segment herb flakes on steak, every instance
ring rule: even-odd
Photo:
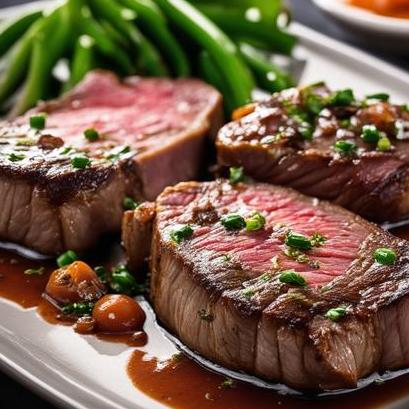
[[[0,221],[0,239],[19,243],[44,253],[60,253],[66,249],[81,251],[93,246],[102,233],[119,232],[123,209],[123,199],[128,196],[138,200],[154,199],[166,186],[197,177],[201,171],[206,136],[212,133],[221,122],[221,97],[216,90],[196,79],[128,78],[122,83],[112,73],[97,71],[91,73],[74,89],[59,100],[40,104],[37,108],[10,122],[2,122],[0,130],[0,202],[2,210]]]
[[[301,389],[332,389],[356,387],[358,379],[374,372],[401,368],[409,365],[409,314],[409,244],[344,209],[329,203],[306,197],[290,189],[263,184],[234,184],[220,180],[206,183],[190,182],[167,188],[158,198],[155,204],[126,214],[123,235],[126,250],[135,269],[139,267],[141,245],[145,246],[153,228],[150,260],[151,266],[151,299],[158,318],[190,348],[219,364]],[[257,231],[248,231],[243,225],[236,229],[228,229],[222,224],[223,216],[235,214],[245,218],[255,212],[264,215],[265,224]],[[212,203],[212,213],[217,212],[217,221],[204,223],[194,215],[208,203]],[[171,236],[175,228],[189,225],[191,233],[176,243]],[[309,262],[289,255],[288,249],[306,257]],[[146,208],[151,210],[144,224]],[[144,229],[150,233],[140,235]]]
[[[302,89],[291,89],[275,94],[269,99],[241,110],[234,116],[236,120],[222,128],[217,139],[218,161],[221,166],[243,167],[245,174],[257,180],[292,187],[305,194],[334,202],[374,221],[394,221],[409,217],[409,118],[409,111],[407,105],[394,105],[388,102],[388,96],[383,94],[369,96],[364,101],[356,100],[351,90],[331,92],[322,82]]]

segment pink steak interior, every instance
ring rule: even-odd
[[[324,285],[345,272],[347,268],[356,257],[361,243],[367,234],[365,227],[349,218],[342,212],[327,212],[323,206],[316,206],[310,201],[300,200],[298,195],[289,194],[285,191],[264,185],[253,185],[242,191],[232,189],[226,182],[223,194],[216,194],[210,189],[201,189],[175,192],[166,196],[162,196],[160,203],[164,210],[160,216],[164,226],[175,223],[184,223],[190,208],[199,203],[211,202],[220,214],[238,213],[245,217],[254,211],[258,211],[264,215],[267,221],[264,229],[256,232],[247,232],[243,230],[233,233],[226,230],[219,221],[208,226],[195,227],[193,238],[186,243],[193,251],[206,252],[206,257],[218,257],[221,253],[233,255],[249,273],[255,277],[272,269],[272,258],[278,257],[281,270],[293,269],[303,275],[309,285]],[[286,247],[282,239],[273,234],[274,229],[281,224],[295,232],[310,236],[318,232],[327,238],[323,246],[314,248],[307,253],[311,261],[318,261],[320,268],[315,270],[308,264],[302,264],[286,256],[283,251]]]

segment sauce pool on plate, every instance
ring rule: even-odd
[[[117,335],[98,333],[86,336],[95,336],[109,342],[122,342],[135,349],[131,356],[127,368],[118,367],[118,371],[127,371],[130,380],[136,388],[159,402],[176,409],[191,409],[193,401],[195,409],[274,409],[278,408],[299,409],[326,409],[330,405],[331,409],[350,407],[358,407],[362,409],[377,408],[405,397],[409,392],[409,374],[379,385],[374,385],[359,391],[343,396],[336,396],[322,400],[307,400],[283,395],[247,384],[231,380],[207,370],[181,354],[177,354],[165,361],[159,361],[149,351],[149,329],[147,334],[141,331],[131,334],[121,334]],[[73,325],[73,321],[67,320],[56,307],[41,297],[54,266],[36,263],[4,251],[0,251],[0,297],[7,298],[27,309],[36,307],[39,315],[47,322],[54,325]],[[399,229],[399,235],[409,237],[408,229]],[[137,349],[143,346],[145,351]]]

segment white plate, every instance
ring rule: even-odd
[[[409,40],[409,19],[396,18],[379,15],[364,9],[353,6],[349,4],[344,0],[312,0],[316,5],[328,15],[332,17],[343,26],[354,31],[363,36],[368,35],[363,39],[372,45],[384,48],[385,46],[398,52],[409,54],[407,45]],[[375,36],[375,38],[368,36],[369,34]],[[399,42],[399,40],[406,41],[406,43]]]
[[[159,409],[164,407],[134,388],[126,374],[126,365],[133,349],[122,345],[108,343],[92,337],[81,337],[68,327],[50,325],[39,318],[34,310],[25,310],[15,304],[0,298],[0,364],[2,368],[28,387],[62,407],[84,409]],[[293,24],[292,31],[300,37],[300,44],[296,54],[309,59],[302,80],[304,84],[324,79],[334,88],[353,87],[361,95],[382,91],[389,92],[396,101],[409,101],[409,75],[383,62],[297,24]],[[153,350],[158,357],[167,357],[175,351],[174,347],[161,333],[150,334],[149,352]],[[407,400],[393,403],[393,408],[408,408],[409,396]]]

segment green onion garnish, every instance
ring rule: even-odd
[[[336,151],[346,154],[350,154],[354,152],[357,148],[357,146],[354,142],[346,140],[338,140],[333,146]]]
[[[392,146],[391,142],[388,137],[384,134],[382,134],[377,144],[377,150],[385,152],[391,150]]]
[[[242,290],[242,294],[247,298],[249,299],[253,297],[255,294],[255,293],[252,289],[248,288],[246,288]]]
[[[327,238],[321,234],[317,232],[315,233],[314,233],[311,239],[311,245],[314,247],[319,247],[325,244]]]
[[[40,115],[35,115],[31,116],[29,120],[30,126],[33,129],[41,130],[45,128],[46,120],[46,115],[44,114],[38,114]]]
[[[309,112],[310,112],[315,115],[318,115],[322,110],[325,106],[325,104],[322,97],[321,97],[317,95],[312,94],[308,95],[305,102],[305,106]]]
[[[390,95],[386,93],[377,93],[375,94],[374,94],[366,96],[366,99],[373,100],[377,100],[386,102],[389,101],[390,97]]]
[[[380,264],[385,265],[391,265],[395,262],[397,257],[395,251],[391,249],[387,248],[379,248],[374,251],[373,256],[376,261]]]
[[[313,127],[309,124],[310,123],[304,122],[298,127],[298,131],[304,140],[312,140],[313,136]]]
[[[330,104],[336,106],[347,106],[351,104],[355,99],[353,91],[350,89],[343,89],[345,90],[340,90],[333,93],[330,98]]]
[[[336,307],[338,308],[333,308],[327,311],[325,315],[325,317],[335,322],[339,320],[341,318],[346,315],[346,308],[342,307]]]
[[[62,254],[58,257],[56,261],[58,266],[61,267],[68,265],[76,261],[78,258],[75,252],[71,250],[68,250],[68,251]]]
[[[243,167],[230,167],[229,172],[229,180],[231,184],[236,184],[243,181],[244,180],[244,176]]]
[[[232,214],[224,216],[221,219],[221,224],[228,230],[240,230],[246,227],[246,223],[243,217],[237,214]]]
[[[173,230],[170,235],[171,239],[178,244],[192,236],[193,232],[193,228],[189,225],[185,225]]]
[[[312,248],[312,244],[310,239],[306,236],[304,235],[290,231],[286,234],[285,239],[285,244],[290,247],[303,250],[309,250]]]
[[[298,273],[297,273],[293,270],[285,270],[287,271],[282,271],[279,276],[279,281],[283,283],[305,287],[307,285],[306,281],[303,276],[302,276]]]
[[[91,162],[90,159],[84,156],[76,156],[71,159],[71,165],[75,168],[80,169],[84,169],[89,166]]]
[[[373,125],[364,125],[362,129],[362,131],[361,138],[367,143],[378,143],[379,140],[381,136],[380,132],[376,126],[372,124]]]
[[[264,226],[266,222],[266,220],[264,216],[258,212],[254,212],[250,217],[245,219],[246,226],[246,230],[249,231],[256,231],[261,230]]]
[[[93,128],[89,128],[84,131],[84,135],[87,140],[91,142],[95,141],[99,139],[99,135],[98,131],[97,131]]]
[[[70,314],[82,316],[85,315],[91,315],[93,309],[95,304],[93,303],[71,303],[73,304],[68,304],[64,306],[61,310],[63,314],[68,315],[72,315]]]
[[[123,205],[124,209],[129,210],[134,210],[138,207],[138,203],[134,201],[131,197],[125,197],[123,200]]]
[[[36,269],[26,269],[24,272],[25,275],[38,275],[38,276],[43,274],[44,272],[44,267],[40,267]]]
[[[8,160],[12,161],[10,162],[15,162],[23,160],[25,157],[25,155],[23,154],[10,153],[8,156]]]
[[[113,291],[120,294],[125,294],[130,295],[134,294],[138,287],[138,285],[134,277],[128,270],[124,265],[120,265],[112,271],[109,284]]]
[[[101,266],[97,266],[93,268],[98,277],[101,282],[105,284],[106,282],[107,284],[107,276],[105,267]]]

